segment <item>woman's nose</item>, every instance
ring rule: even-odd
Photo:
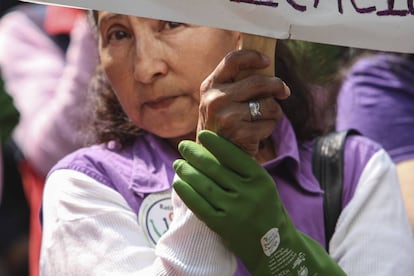
[[[134,75],[136,80],[142,83],[147,84],[154,82],[156,79],[166,75],[168,70],[168,66],[164,56],[162,47],[161,42],[154,39],[146,39],[135,42],[136,51],[135,55],[136,55],[134,67]]]

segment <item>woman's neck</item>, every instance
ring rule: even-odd
[[[186,140],[190,140],[195,141],[195,133],[191,133],[186,135],[178,137],[166,139],[171,146],[176,150],[178,150],[178,145],[181,141]]]

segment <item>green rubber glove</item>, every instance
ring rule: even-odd
[[[209,131],[200,131],[198,138],[202,145],[189,141],[182,141],[179,145],[179,150],[185,160],[175,160],[174,167],[179,178],[174,183],[174,189],[184,202],[200,220],[204,221],[212,230],[222,237],[224,241],[229,247],[244,263],[253,275],[346,275],[341,269],[331,258],[321,245],[295,228],[280,199],[274,181],[264,168],[251,157],[230,142]]]

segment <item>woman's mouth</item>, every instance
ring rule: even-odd
[[[173,96],[175,97],[165,97],[161,98],[151,101],[146,102],[145,105],[152,109],[164,109],[169,107],[174,102],[177,97],[178,96]]]

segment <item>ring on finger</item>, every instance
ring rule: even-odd
[[[249,104],[249,109],[251,117],[251,121],[256,121],[262,118],[262,114],[260,110],[260,103],[257,101],[251,101],[247,104]]]

